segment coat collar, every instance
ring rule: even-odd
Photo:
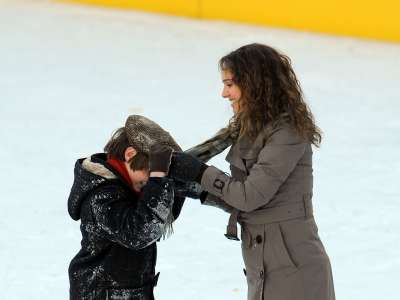
[[[265,133],[263,130],[254,140],[250,140],[247,136],[240,139],[234,144],[232,146],[226,157],[227,162],[243,171],[246,171],[245,160],[257,158],[260,151],[263,147],[265,143]]]
[[[247,136],[241,138],[234,144],[232,146],[226,157],[227,162],[243,171],[247,172],[245,164],[245,160],[257,158],[262,148],[263,148],[269,137],[272,133],[288,122],[289,117],[289,113],[282,113],[278,121],[274,124],[269,125],[265,126],[254,140],[249,139]]]

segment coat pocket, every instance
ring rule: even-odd
[[[298,269],[297,265],[296,265],[291,256],[286,245],[286,243],[279,224],[275,223],[267,226],[267,234],[270,245],[273,251],[274,256],[276,261],[276,265],[272,268],[277,270],[284,269],[285,273],[289,275],[297,271]]]

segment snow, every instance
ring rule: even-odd
[[[231,116],[230,105],[220,97],[221,87],[217,62],[222,55],[244,44],[255,41],[268,44],[282,50],[291,57],[309,103],[324,134],[323,146],[315,151],[315,185],[314,196],[315,214],[321,236],[332,262],[337,299],[398,299],[400,231],[399,204],[400,148],[400,45],[213,21],[202,21],[175,17],[63,4],[40,0],[0,0],[0,155],[2,159],[0,178],[2,190],[0,206],[0,285],[2,299],[67,299],[69,286],[67,270],[69,262],[78,250],[80,239],[79,224],[68,217],[66,203],[73,176],[73,166],[76,159],[102,150],[112,131],[122,125],[128,114],[141,113],[157,121],[174,135],[183,148],[187,148],[207,138],[226,123]],[[246,299],[246,286],[239,243],[227,240],[224,236],[228,215],[213,208],[201,207],[197,201],[188,199],[171,239],[159,243],[158,271],[162,272],[156,291],[156,299]],[[212,161],[217,167],[229,170],[223,155]]]

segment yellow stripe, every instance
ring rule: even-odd
[[[192,17],[199,17],[199,5],[200,0],[61,0],[58,2],[73,2],[77,3],[90,4],[107,7],[112,7],[126,9],[136,9],[146,11],[177,15]]]
[[[63,0],[65,1],[141,10],[177,15],[215,19],[229,20],[303,30],[355,36],[394,41],[400,41],[400,0],[383,0],[379,1],[359,0],[251,0],[130,0]]]
[[[298,29],[344,35],[348,35],[397,41],[400,41],[400,0],[383,0],[379,1],[357,0],[271,0],[221,0],[217,1],[213,0],[202,0],[203,16],[206,18],[231,20]]]

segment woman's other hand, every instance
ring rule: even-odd
[[[196,158],[188,154],[181,152],[173,152],[171,163],[168,175],[174,179],[185,182],[196,182],[201,184],[201,178],[204,172],[208,167],[208,166]]]

